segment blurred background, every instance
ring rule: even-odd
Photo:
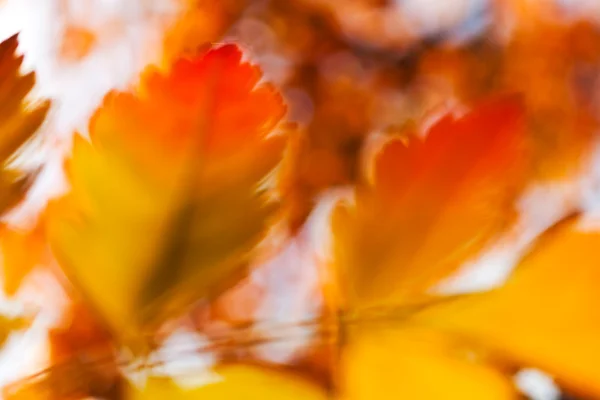
[[[278,86],[288,105],[285,128],[293,130],[294,147],[284,191],[289,200],[290,229],[296,233],[292,239],[254,263],[253,274],[212,305],[209,317],[201,306],[192,329],[175,332],[163,349],[168,358],[170,342],[176,347],[188,342],[198,348],[231,327],[242,326],[248,320],[269,322],[253,328],[256,337],[268,337],[273,325],[318,317],[327,303],[322,265],[327,257],[326,217],[333,200],[358,180],[366,152],[384,136],[402,135],[411,130],[423,130],[442,113],[482,99],[494,93],[522,91],[530,140],[535,143],[531,157],[533,178],[519,201],[515,226],[438,287],[439,293],[452,294],[485,290],[502,283],[524,250],[547,227],[577,209],[594,215],[600,198],[600,157],[597,136],[600,113],[600,1],[591,0],[147,0],[1,0],[0,5],[0,40],[20,31],[19,51],[25,55],[25,69],[36,71],[38,78],[33,96],[53,99],[53,106],[36,147],[19,160],[27,168],[43,168],[24,204],[6,217],[7,223],[20,227],[32,226],[47,201],[66,190],[62,167],[75,131],[86,135],[88,120],[108,90],[130,88],[147,65],[165,66],[183,54],[191,54],[208,43],[239,43],[245,51],[245,56],[264,70],[264,79]],[[70,295],[52,275],[41,269],[27,278],[16,299],[5,298],[0,304],[10,314],[33,308],[42,310],[31,329],[11,338],[0,359],[0,386],[17,380],[49,364],[47,332],[66,318]],[[253,357],[268,363],[295,364],[309,375],[325,381],[333,355],[315,345],[319,341],[315,326],[300,326],[282,332],[294,340],[252,348]],[[540,371],[523,371],[516,382],[531,399],[559,399],[561,389]],[[207,351],[179,361],[170,368],[203,367],[213,364],[216,356]],[[234,360],[246,351],[237,349],[224,355]],[[223,346],[236,349],[235,340]]]

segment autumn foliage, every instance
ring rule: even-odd
[[[526,369],[547,375],[557,393],[584,399],[600,398],[600,335],[598,247],[596,137],[600,107],[600,26],[586,19],[561,21],[553,6],[537,8],[520,1],[490,2],[491,22],[472,37],[443,41],[469,19],[454,13],[431,28],[409,24],[413,10],[384,2],[307,0],[210,2],[173,0],[179,12],[159,20],[161,57],[146,67],[130,85],[106,92],[82,130],[69,136],[67,153],[61,155],[66,190],[45,203],[25,226],[10,222],[34,192],[32,186],[50,162],[29,169],[17,161],[53,141],[51,100],[35,101],[36,72],[24,72],[16,34],[0,43],[0,243],[3,296],[23,306],[18,313],[0,314],[0,343],[14,346],[20,336],[44,328],[36,367],[4,385],[2,398],[38,400],[116,399],[464,399],[519,400],[531,395],[516,378]],[[61,63],[84,63],[107,32],[65,19],[67,25],[57,49]]]

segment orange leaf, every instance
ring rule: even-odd
[[[37,266],[45,262],[47,245],[43,229],[43,225],[38,225],[32,229],[23,231],[8,227],[3,227],[0,236],[0,248],[2,252],[2,260],[4,292],[10,296],[14,295],[18,290],[24,278]]]
[[[517,99],[509,96],[487,101],[458,119],[447,115],[430,129],[425,139],[412,139],[408,145],[399,139],[389,141],[375,157],[372,182],[357,187],[355,205],[339,205],[333,216],[334,243],[339,274],[351,305],[365,307],[404,302],[425,291],[440,279],[452,272],[465,258],[481,248],[493,236],[508,226],[513,212],[513,202],[523,183],[525,174],[522,110]]]

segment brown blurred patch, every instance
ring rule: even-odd
[[[39,398],[57,400],[98,397],[110,400],[117,400],[122,399],[122,392],[123,382],[117,365],[116,354],[111,337],[97,321],[91,312],[80,303],[73,303],[66,313],[62,323],[49,332],[49,361],[50,369],[25,381],[25,386],[13,388],[14,392],[9,391],[9,398],[19,399],[30,395],[34,398]]]
[[[229,27],[238,17],[246,4],[248,0],[226,0],[218,1],[196,0],[179,0],[184,10],[176,22],[167,32],[163,43],[165,59],[167,63],[184,54],[194,54],[200,48],[219,40]]]

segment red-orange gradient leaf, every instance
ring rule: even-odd
[[[524,181],[527,168],[523,135],[523,112],[518,97],[505,96],[482,103],[465,115],[458,118],[448,115],[435,124],[424,139],[414,138],[407,144],[399,139],[388,141],[375,157],[371,180],[356,189],[355,205],[340,205],[333,214],[336,260],[343,287],[352,306],[365,307],[402,302],[424,292],[485,244],[496,234],[508,226],[513,215],[513,203]]]
[[[151,320],[161,320],[198,298],[208,296],[236,280],[254,247],[263,237],[271,222],[277,207],[271,188],[265,182],[282,157],[286,137],[273,132],[285,111],[281,97],[272,86],[259,82],[261,75],[257,67],[241,61],[242,54],[235,45],[226,45],[192,58],[178,60],[166,75],[156,70],[146,71],[136,92],[109,94],[90,122],[91,143],[77,137],[67,171],[72,188],[68,196],[54,204],[50,213],[50,239],[61,264],[73,281],[101,312],[115,331],[129,337]]]

